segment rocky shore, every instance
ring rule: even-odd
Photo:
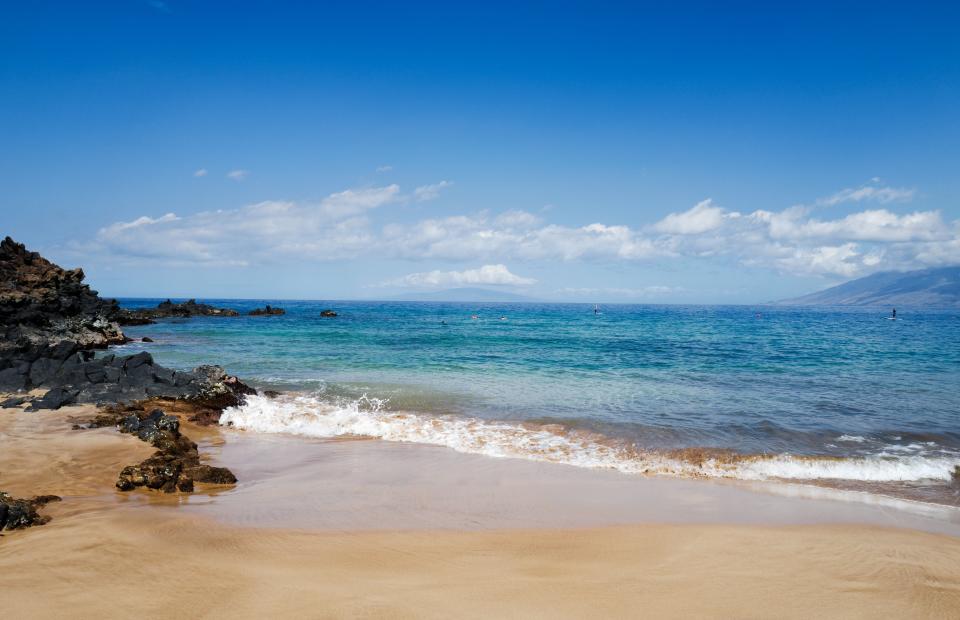
[[[119,325],[149,322],[156,318],[202,316],[237,316],[238,312],[189,301],[184,303],[162,302],[155,310],[122,310],[114,300],[104,300],[85,283],[82,269],[65,270],[7,237],[0,245],[0,392],[13,395],[0,402],[0,407],[22,407],[35,412],[80,403],[100,405],[101,413],[86,426],[113,426],[155,446],[159,450],[143,462],[123,468],[115,486],[124,492],[138,487],[169,492],[192,492],[195,483],[232,484],[237,480],[230,470],[201,464],[196,444],[180,433],[180,415],[199,424],[216,424],[223,409],[243,403],[245,396],[257,392],[217,366],[201,366],[191,371],[178,371],[158,365],[147,351],[132,355],[97,354],[97,350],[128,342]],[[51,495],[18,500],[0,492],[0,528],[14,529],[47,522],[37,509],[57,497]]]

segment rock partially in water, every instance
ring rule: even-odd
[[[239,312],[225,308],[219,308],[203,303],[199,303],[194,299],[178,303],[168,299],[158,304],[157,308],[143,309],[121,309],[118,315],[118,320],[121,325],[140,325],[153,323],[156,319],[169,318],[186,318],[200,316],[211,316],[234,317],[239,316]]]
[[[50,517],[38,514],[38,509],[48,503],[61,500],[59,496],[51,495],[34,496],[30,499],[17,499],[0,490],[0,530],[15,530],[37,525],[43,525],[50,521]]]
[[[246,395],[256,394],[255,390],[217,366],[202,366],[188,372],[176,371],[157,365],[148,351],[122,357],[111,355],[90,359],[89,352],[73,352],[66,360],[55,357],[41,357],[32,361],[28,358],[23,359],[12,382],[6,385],[0,376],[0,390],[13,392],[39,388],[48,388],[47,394],[31,403],[31,410],[54,409],[72,403],[93,403],[97,404],[126,403],[154,398],[187,399],[200,406],[218,410],[243,403]]]
[[[285,310],[281,308],[275,308],[268,304],[263,308],[259,308],[252,310],[247,314],[250,316],[272,316],[285,315]]]
[[[154,341],[152,338],[145,336],[141,338],[141,341],[145,343],[153,343]]]
[[[320,312],[320,316],[329,318],[336,317],[338,316],[337,312],[334,311],[330,309],[325,309]]]
[[[229,469],[201,464],[196,443],[180,433],[180,422],[176,416],[165,414],[163,410],[156,408],[148,411],[135,407],[113,408],[93,421],[93,425],[106,425],[111,422],[115,423],[121,432],[132,434],[158,448],[157,452],[138,464],[124,467],[119,474],[116,486],[120,491],[128,491],[140,487],[171,493],[175,491],[193,492],[195,482],[218,484],[235,484],[237,480]]]

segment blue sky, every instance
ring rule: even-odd
[[[960,263],[960,39],[955,32],[960,12],[954,3],[413,3],[205,2],[131,0],[99,3],[7,3],[0,21],[0,229],[67,266],[82,265],[95,288],[108,295],[299,298],[370,298],[460,286],[498,287],[538,298],[589,301],[753,303],[807,292],[874,271]]]

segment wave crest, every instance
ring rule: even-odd
[[[287,433],[320,438],[354,436],[444,446],[460,452],[496,457],[518,458],[590,468],[614,469],[623,473],[760,480],[775,479],[800,480],[844,480],[874,482],[949,481],[960,458],[882,455],[844,458],[788,455],[747,455],[725,450],[691,449],[659,452],[638,450],[624,442],[591,432],[569,429],[557,424],[529,424],[489,421],[466,417],[429,415],[385,410],[385,401],[364,396],[355,400],[339,399],[329,403],[313,396],[282,396],[274,398],[249,396],[245,405],[225,409],[219,423],[241,429],[269,433]]]

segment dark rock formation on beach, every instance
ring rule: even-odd
[[[55,409],[67,404],[129,402],[155,397],[192,399],[218,408],[240,404],[243,395],[255,392],[219,367],[203,366],[189,372],[175,371],[155,364],[151,355],[145,352],[128,356],[104,355],[96,358],[94,349],[127,342],[117,322],[124,314],[114,300],[103,300],[83,282],[83,270],[66,271],[7,237],[0,245],[0,391],[15,392],[48,387],[45,396],[31,401],[30,410]],[[149,312],[164,316],[222,315],[237,316],[235,311],[214,308],[191,300],[182,304],[174,304],[168,300]]]
[[[243,404],[245,396],[257,392],[217,366],[200,366],[191,371],[178,371],[157,365],[148,352],[124,356],[109,354],[97,356],[95,350],[130,341],[121,332],[119,323],[151,322],[151,317],[186,316],[238,316],[237,312],[190,301],[178,305],[166,300],[154,310],[128,312],[120,310],[115,301],[102,299],[84,283],[81,269],[66,271],[7,237],[0,244],[0,392],[24,392],[39,388],[48,389],[42,396],[18,395],[3,401],[1,407],[20,407],[26,403],[28,411],[55,409],[74,403],[94,403],[108,408],[91,423],[96,426],[118,425],[158,448],[157,452],[141,464],[124,468],[117,486],[123,489],[141,486],[154,489],[191,491],[194,481],[227,484],[237,481],[229,470],[200,464],[196,445],[179,432],[179,418],[145,407],[160,402],[202,425],[216,423],[224,408]],[[46,522],[36,511],[37,507],[58,498],[47,496],[18,501],[0,493],[0,527],[15,528]]]
[[[37,510],[48,503],[61,500],[59,496],[51,495],[36,496],[30,499],[17,499],[0,490],[0,530],[13,530],[38,525],[42,525],[50,521],[50,517],[40,515]]]
[[[83,282],[84,274],[81,269],[65,270],[7,237],[0,244],[0,358],[5,357],[11,350],[32,347],[43,347],[66,340],[74,343],[78,349],[105,348],[109,345],[123,343],[125,339],[117,322],[120,311],[115,300],[103,300]],[[0,364],[0,371],[8,368]]]
[[[168,299],[158,304],[157,308],[147,309],[120,309],[118,319],[121,325],[140,325],[153,323],[156,319],[171,318],[186,318],[200,316],[211,316],[234,317],[239,316],[239,312],[225,308],[219,308],[203,303],[197,303],[195,299],[191,299],[185,302],[176,303]]]
[[[320,312],[320,317],[329,317],[327,318],[337,317],[338,315],[336,312],[330,309],[326,309]]]
[[[252,310],[247,314],[250,316],[270,316],[285,315],[285,310],[281,308],[274,308],[268,304],[263,308],[259,308]]]
[[[140,487],[171,493],[175,491],[193,492],[195,482],[219,484],[236,484],[236,478],[229,469],[201,464],[196,444],[180,433],[180,421],[176,416],[166,414],[160,409],[153,409],[147,413],[141,406],[113,407],[97,418],[96,423],[101,424],[115,423],[121,432],[132,434],[157,448],[157,452],[138,464],[124,467],[120,473],[115,486],[122,491],[127,491]]]
[[[0,391],[13,392],[49,388],[44,396],[31,399],[28,410],[57,409],[65,405],[77,403],[109,404],[121,402],[125,403],[157,397],[185,399],[219,409],[240,404],[244,396],[256,392],[217,366],[202,366],[190,371],[176,371],[156,364],[148,351],[128,356],[117,356],[110,354],[94,357],[92,351],[78,351],[74,343],[63,341],[59,345],[45,350],[29,349],[5,360],[11,367],[0,371]]]

